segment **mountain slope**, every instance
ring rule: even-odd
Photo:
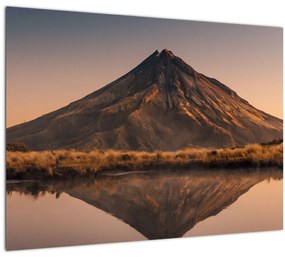
[[[93,148],[104,149],[108,148],[119,149],[144,150],[174,150],[190,146],[213,147],[221,147],[268,141],[278,137],[282,137],[283,131],[282,120],[272,116],[255,108],[229,88],[215,79],[206,76],[197,72],[170,51],[164,50],[160,52],[156,51],[130,72],[106,86],[67,106],[29,122],[12,127],[7,129],[7,142],[20,142],[25,143],[33,150],[68,148],[89,149]]]

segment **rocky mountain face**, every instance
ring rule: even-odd
[[[7,129],[7,142],[26,143],[29,148],[34,150],[72,148],[81,149],[99,149],[154,150],[175,150],[186,147],[229,147],[251,143],[265,142],[283,136],[283,121],[275,117],[257,109],[240,97],[230,88],[213,78],[208,77],[196,71],[167,49],[160,52],[156,51],[135,68],[115,81],[83,98],[55,111],[42,116],[36,119]]]

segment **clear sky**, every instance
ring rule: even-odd
[[[111,82],[127,72],[156,50],[168,49],[181,58],[199,72],[219,80],[237,92],[240,96],[259,109],[278,117],[282,119],[282,90],[283,84],[282,77],[283,51],[282,32],[281,28],[188,21],[121,16],[15,8],[6,8],[6,74],[7,96],[7,127],[15,125],[35,118],[64,106],[73,101],[77,100]]]

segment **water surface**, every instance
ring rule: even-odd
[[[101,243],[132,241],[189,236],[273,230],[283,229],[282,199],[282,170],[264,170],[249,172],[244,170],[234,171],[158,172],[123,173],[119,175],[110,174],[94,181],[60,182],[48,182],[44,183],[33,181],[7,183],[7,250]]]

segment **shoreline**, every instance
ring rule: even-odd
[[[62,150],[35,152],[7,152],[6,179],[28,180],[33,179],[41,180],[48,179],[76,179],[82,177],[97,177],[106,173],[127,172],[144,171],[165,171],[169,170],[176,171],[190,171],[195,169],[200,170],[206,169],[208,170],[219,169],[232,170],[230,169],[271,168],[283,169],[283,144],[265,146],[263,145],[248,145],[242,148],[228,149],[185,149],[173,152],[144,152],[107,150],[103,151],[92,151]]]

